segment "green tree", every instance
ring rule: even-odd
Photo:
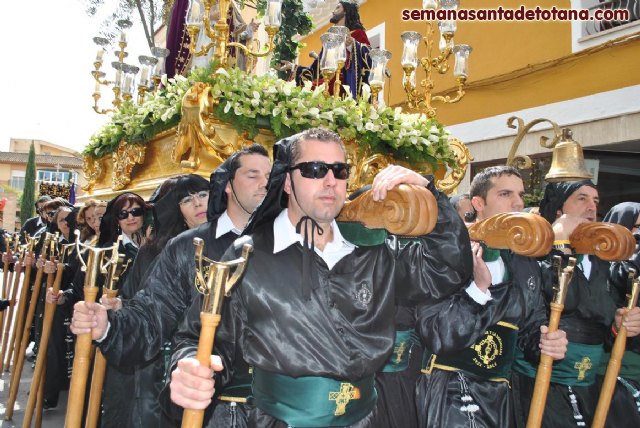
[[[21,209],[20,216],[21,224],[24,224],[27,219],[33,217],[35,204],[35,178],[36,174],[35,151],[33,141],[30,147],[26,169],[25,178],[25,184],[21,200]]]

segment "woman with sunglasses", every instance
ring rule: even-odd
[[[170,190],[164,189],[165,193],[153,206],[154,220],[153,235],[142,245],[131,268],[120,294],[123,300],[101,297],[101,303],[108,307],[117,310],[138,292],[155,260],[170,239],[185,231],[199,226],[207,222],[207,208],[209,196],[209,181],[193,173],[172,179]],[[134,367],[135,400],[127,399],[134,404],[127,415],[119,408],[113,418],[119,418],[120,423],[128,420],[128,426],[143,427],[158,427],[162,413],[157,398],[164,383],[165,357],[171,350],[168,342],[154,359],[143,365]],[[113,361],[113,354],[108,354],[109,364],[116,365],[127,361]],[[111,418],[105,407],[104,418]]]

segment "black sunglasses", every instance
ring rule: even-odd
[[[134,217],[139,217],[143,215],[144,211],[141,207],[137,207],[130,210],[122,210],[117,213],[117,217],[119,220],[123,220],[128,218],[129,214],[130,214]]]
[[[47,214],[46,215],[51,218],[53,218],[55,215],[57,211],[49,211],[45,213]]]
[[[349,177],[350,165],[338,162],[330,164],[319,161],[313,161],[311,162],[301,162],[289,168],[290,172],[296,169],[300,170],[301,177],[312,179],[320,179],[325,177],[330,169],[332,171],[335,178],[341,180],[345,180]]]

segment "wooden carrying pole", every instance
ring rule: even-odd
[[[25,320],[26,301],[32,269],[32,264],[30,263],[25,266],[23,258],[22,267],[25,271],[20,292],[20,297],[18,300],[18,308],[15,320],[15,324],[9,344],[9,348],[7,358],[4,363],[4,371],[9,371],[10,364],[12,360],[17,361],[17,355],[14,355],[14,350],[17,351],[21,342],[22,333]],[[38,239],[36,238],[27,237],[28,244],[25,257],[33,258],[33,249]]]
[[[602,428],[604,427],[620,370],[622,361],[626,347],[627,335],[627,329],[623,324],[619,329],[612,349],[606,372],[601,389],[599,398],[591,428]],[[625,313],[637,306],[640,284],[640,279],[636,278],[634,281],[635,270],[631,269],[629,273],[629,281],[632,285],[631,292],[628,296],[627,304]]]
[[[97,427],[99,416],[106,370],[106,360],[100,350],[96,349],[90,389],[85,428],[93,428]],[[115,251],[111,258],[111,264],[105,287],[103,287],[103,293],[109,298],[113,298],[117,297],[118,291],[116,287],[122,272],[122,266],[124,259],[124,255],[118,253]]]
[[[46,303],[43,323],[43,327],[40,342],[40,351],[37,356],[35,368],[32,379],[31,387],[23,421],[23,428],[27,428],[31,426],[31,421],[36,403],[36,396],[38,396],[39,388],[43,387],[45,380],[44,376],[45,372],[47,357],[47,349],[49,340],[51,333],[54,315],[57,308],[57,303]],[[47,289],[52,288],[54,295],[57,295],[60,288],[64,267],[64,262],[58,263],[56,274],[48,274],[47,283]]]
[[[200,316],[201,320],[201,328],[196,358],[202,366],[210,367],[215,334],[216,330],[221,318],[221,310],[224,297],[229,295],[230,291],[240,278],[246,266],[247,259],[252,249],[252,245],[248,243],[244,244],[241,258],[227,262],[218,262],[210,260],[203,256],[204,244],[201,238],[194,238],[194,244],[196,248],[196,259],[197,263],[196,282],[198,290],[204,295],[203,306]],[[201,428],[203,423],[204,410],[184,409],[181,428]],[[209,270],[206,274],[202,264],[203,260],[209,263]],[[235,266],[234,274],[229,279],[229,272]]]
[[[9,295],[10,304],[7,310],[7,321],[5,324],[4,331],[2,335],[2,348],[0,352],[0,365],[2,365],[6,357],[7,351],[8,349],[10,354],[13,348],[9,343],[10,339],[9,334],[12,329],[15,334],[16,321],[14,317],[16,311],[14,310],[17,299],[17,295],[19,291],[21,275],[23,268],[23,261],[26,253],[26,249],[14,266],[14,280],[13,285],[10,291],[10,297]]]
[[[537,428],[541,426],[543,416],[552,372],[553,358],[545,354],[541,354],[536,376],[532,399],[526,426],[528,428]],[[548,328],[549,333],[557,331],[559,326],[561,314],[564,307],[564,303],[575,265],[576,259],[570,257],[567,267],[561,269],[561,256],[554,256],[554,272],[557,276],[557,286],[555,290],[553,301],[550,304],[551,311]]]
[[[44,264],[37,271],[33,289],[26,317],[23,325],[23,329],[21,337],[20,345],[17,349],[16,361],[12,369],[10,389],[5,418],[8,421],[12,419],[16,399],[19,387],[21,375],[24,363],[26,349],[28,344],[29,336],[29,331],[34,317],[41,285]],[[44,263],[46,260],[47,251],[50,242],[53,238],[53,234],[47,233],[45,236],[43,245],[41,251],[40,258]],[[29,286],[26,282],[23,287]]]
[[[89,371],[92,358],[92,335],[90,331],[89,333],[77,335],[72,372],[68,397],[67,411],[65,418],[65,428],[78,428],[82,426],[83,413]],[[84,296],[86,302],[95,303],[98,291],[97,282],[99,274],[108,273],[106,269],[109,263],[103,266],[102,261],[106,252],[110,250],[112,255],[117,253],[121,238],[116,241],[113,246],[104,248],[94,248],[88,245],[79,243],[79,235],[76,230],[76,249],[79,259],[83,265],[82,269],[85,271]],[[80,246],[85,248],[88,255],[86,265],[81,255]]]
[[[91,351],[92,339],[90,331],[89,333],[77,335],[76,341],[72,374],[68,396],[67,412],[65,418],[65,428],[80,428],[82,424],[83,409],[85,400],[86,386],[91,360]],[[97,282],[97,278],[101,270],[101,265],[102,257],[104,253],[102,249],[87,248],[88,253],[85,273],[84,290],[84,297],[86,302],[95,302],[98,291]]]

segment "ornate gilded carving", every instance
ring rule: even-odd
[[[630,230],[620,225],[616,224],[600,222],[594,222],[592,223],[583,223],[577,226],[570,237],[571,245],[577,254],[594,254],[601,259],[607,261],[626,260],[630,258],[635,249],[635,240]]]
[[[366,185],[371,184],[376,174],[393,162],[392,157],[381,154],[372,154],[368,148],[360,148],[355,140],[348,140],[344,142],[347,150],[347,161],[351,166],[351,173],[349,178],[348,191],[351,192],[355,191]]]
[[[551,225],[541,216],[528,213],[500,213],[473,224],[469,228],[470,238],[475,241],[483,241],[490,247],[498,249],[509,249],[518,254],[531,257],[540,257],[549,253],[553,243],[554,235]]]
[[[113,190],[119,190],[124,188],[131,180],[131,175],[133,168],[136,164],[142,164],[144,161],[146,150],[146,146],[135,144],[129,144],[124,141],[121,141],[117,149],[112,155],[113,168],[112,183]]]
[[[101,163],[101,159],[96,159],[89,155],[85,155],[83,158],[83,175],[87,181],[86,185],[81,188],[87,192],[91,192],[96,183],[101,177],[103,173],[103,169]]]
[[[432,193],[424,187],[412,185],[401,185],[388,192],[387,197],[382,201],[374,202],[371,190],[365,192],[353,201],[346,203],[339,216],[337,221],[358,222],[369,228],[383,228],[395,235],[408,236],[416,236],[428,234],[435,226],[438,214],[437,202]]]
[[[463,142],[456,138],[449,138],[449,144],[455,155],[456,161],[456,165],[446,177],[440,180],[436,180],[436,184],[437,188],[447,194],[451,194],[455,190],[466,175],[466,171],[470,161],[474,160],[469,150]]]
[[[540,136],[540,145],[545,148],[552,149],[560,139],[561,131],[558,125],[554,122],[550,120],[542,118],[536,119],[526,124],[525,125],[524,120],[515,116],[511,116],[507,121],[507,127],[518,130],[515,138],[508,155],[506,164],[521,169],[529,169],[532,165],[532,161],[530,157],[526,155],[517,155],[518,148],[527,133],[536,125],[540,123],[548,122],[552,127],[554,135],[550,143],[548,137],[544,136]],[[517,121],[517,126],[513,123]]]

